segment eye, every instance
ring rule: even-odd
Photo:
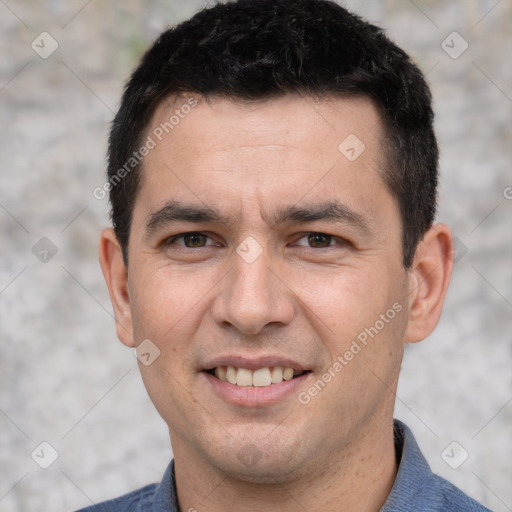
[[[301,238],[295,244],[301,246],[306,246],[317,249],[324,248],[333,247],[337,245],[340,241],[343,246],[345,242],[343,240],[324,233],[316,232],[312,232],[314,233],[309,233]]]
[[[201,248],[207,246],[215,245],[213,241],[206,235],[202,233],[198,232],[186,232],[171,237],[167,239],[164,243],[166,247],[173,245],[183,246],[187,248]],[[209,239],[211,243],[206,243]]]

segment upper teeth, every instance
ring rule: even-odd
[[[299,375],[303,373],[290,367],[264,367],[254,371],[244,368],[238,368],[231,366],[220,366],[215,368],[215,376],[223,381],[240,386],[252,386],[261,387],[270,385],[280,383],[284,380],[290,380],[295,376]]]

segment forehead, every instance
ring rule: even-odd
[[[381,138],[381,124],[379,112],[370,99],[358,96],[344,98],[329,96],[323,99],[292,94],[275,98],[250,101],[229,99],[222,97],[205,98],[199,95],[183,94],[178,97],[173,96],[161,102],[155,111],[147,131],[163,146],[174,143],[175,149],[179,149],[184,141],[190,146],[196,144],[204,154],[213,147],[214,151],[225,150],[246,145],[252,147],[263,146],[267,149],[275,149],[281,144],[282,148],[307,149],[323,140],[331,142],[342,141],[349,135],[359,135],[360,140],[371,136],[375,141]],[[275,147],[271,148],[271,138],[275,139]],[[338,144],[334,149],[339,151]]]
[[[295,204],[307,195],[310,203],[321,198],[323,202],[341,198],[344,204],[354,206],[372,191],[374,195],[389,195],[382,178],[385,164],[382,128],[378,112],[370,100],[361,97],[316,99],[310,97],[290,96],[251,102],[216,98],[207,99],[192,94],[169,98],[157,107],[145,136],[153,141],[153,147],[144,160],[141,184],[136,206],[148,213],[170,200],[193,200],[197,203],[212,204],[225,209],[239,207],[248,202],[264,215],[270,216],[278,203]]]

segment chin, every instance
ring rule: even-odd
[[[281,440],[276,438],[272,441],[257,439],[244,441],[238,440],[231,444],[228,451],[221,453],[209,454],[210,462],[221,472],[236,480],[253,484],[280,485],[299,479],[306,469],[305,461],[312,459],[311,454],[308,458],[303,451],[305,447],[304,443]]]
[[[257,465],[249,466],[241,463],[237,460],[225,461],[218,465],[219,469],[231,478],[245,483],[267,485],[283,485],[299,479],[304,468],[300,464],[295,465],[290,461],[276,460],[275,456],[265,457],[264,455]]]

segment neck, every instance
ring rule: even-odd
[[[298,511],[319,512],[332,512],[342,510],[346,512],[377,512],[381,508],[390,492],[396,476],[397,469],[392,422],[388,421],[384,426],[380,424],[354,439],[349,446],[342,448],[319,466],[318,464],[313,468],[301,468],[301,476],[283,484],[276,485],[258,484],[242,481],[231,475],[227,475],[209,464],[202,457],[194,456],[195,452],[181,449],[179,442],[174,451],[176,484],[181,512],[192,510],[218,512],[241,510],[248,512],[273,511],[286,512]]]

